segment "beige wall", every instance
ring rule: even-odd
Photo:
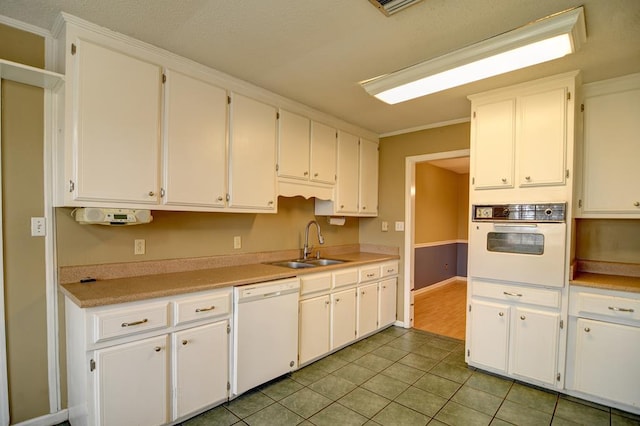
[[[277,214],[213,213],[151,211],[154,219],[150,224],[122,227],[78,224],[71,216],[72,208],[56,208],[58,266],[80,265],[209,256],[302,248],[304,237],[304,228],[308,221],[314,219],[314,201],[300,197],[288,198],[279,197]],[[325,246],[331,246],[358,243],[359,235],[358,218],[348,218],[344,226],[329,225],[324,217],[317,217],[325,240]],[[134,255],[134,239],[146,239],[146,255]],[[242,249],[233,249],[233,236],[242,237]],[[317,246],[315,229],[311,227],[310,242]]]
[[[628,219],[578,219],[576,223],[576,258],[583,260],[603,261],[640,264],[640,220]]]
[[[416,165],[415,184],[415,243],[418,244],[462,239],[466,239],[467,220],[468,202],[468,174],[460,174],[426,163],[419,163]],[[462,219],[465,224],[459,224]]]
[[[47,355],[47,332],[44,237],[30,237],[30,217],[44,217],[43,157],[43,89],[2,80],[2,96],[2,167],[5,307],[10,416],[11,424],[47,414],[49,410]],[[0,57],[42,68],[44,61],[44,39],[0,24]]]
[[[375,218],[360,219],[360,242],[364,243],[388,245],[400,247],[400,252],[402,257],[404,243],[404,232],[395,232],[393,226],[394,221],[404,221],[405,183],[405,157],[465,149],[469,149],[470,143],[470,127],[468,122],[454,125],[447,126],[384,138],[380,139],[379,210],[379,215]],[[402,319],[404,314],[402,305],[403,293],[404,272],[401,265],[400,272],[398,291],[398,318]],[[389,221],[389,232],[381,232],[381,221]]]

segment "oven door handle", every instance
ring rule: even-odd
[[[498,223],[494,223],[494,228],[525,228],[523,229],[531,228],[533,229],[538,227],[538,225],[534,223],[520,224],[512,224]]]

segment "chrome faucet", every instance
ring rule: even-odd
[[[320,225],[315,220],[311,220],[306,226],[305,233],[305,240],[303,250],[303,259],[307,259],[313,247],[309,247],[308,239],[309,237],[309,229],[312,224],[315,224],[316,226],[319,244],[324,244],[324,239],[321,233]]]

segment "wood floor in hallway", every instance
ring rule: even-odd
[[[414,297],[414,328],[462,340],[465,340],[466,300],[466,293],[467,285],[466,281],[455,281],[441,287],[419,294]]]

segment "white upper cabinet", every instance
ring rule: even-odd
[[[310,181],[329,184],[334,184],[336,180],[337,132],[335,128],[313,121],[311,124],[311,139],[310,162]]]
[[[278,156],[278,176],[304,180],[309,180],[310,132],[310,119],[284,110],[280,110],[279,115],[279,133]]]
[[[157,203],[159,198],[159,161],[161,94],[161,67],[83,39],[76,38],[70,46],[67,69],[72,68],[73,74],[67,96],[68,131],[74,157],[67,184],[72,200],[114,203]]]
[[[576,71],[565,74],[468,97],[472,102],[471,149],[471,188],[484,192],[472,194],[472,203],[479,198],[484,202],[492,201],[492,195],[502,202],[543,198],[564,201],[570,197],[572,186],[567,184],[573,159],[575,87]],[[555,193],[549,191],[549,187],[554,188]],[[491,190],[499,190],[500,194]]]
[[[377,143],[364,139],[360,139],[359,155],[359,201],[358,206],[360,215],[377,215],[378,199],[378,162],[379,156]]]
[[[232,94],[230,113],[229,169],[229,207],[253,211],[276,212],[276,173],[275,169],[276,161],[276,108],[272,106],[238,94]]]
[[[340,131],[338,138],[338,155],[337,159],[338,177],[336,192],[336,213],[358,213],[359,168],[358,170],[359,158],[359,138],[351,134]]]
[[[224,207],[226,203],[226,166],[227,94],[225,90],[175,71],[166,70],[164,113],[163,204]]]
[[[625,77],[584,85],[584,148],[582,168],[583,178],[581,212],[582,217],[640,217],[640,169],[637,164],[640,157],[640,144],[637,139],[640,132],[640,74],[634,74]]]

